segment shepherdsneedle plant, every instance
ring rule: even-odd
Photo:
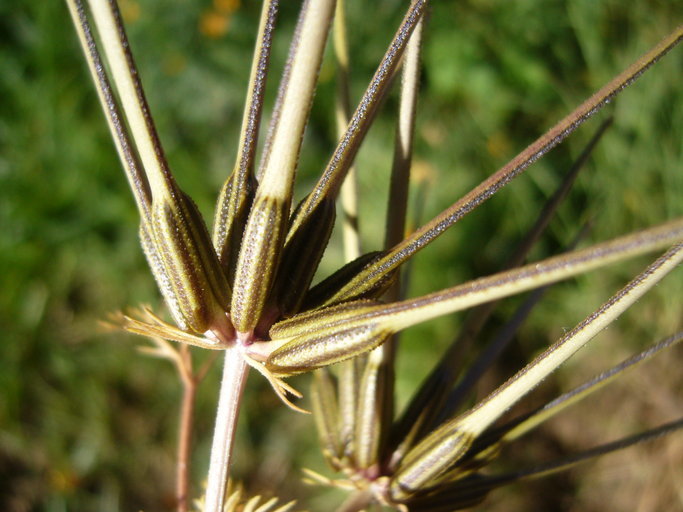
[[[405,235],[406,207],[419,83],[421,42],[429,1],[411,2],[357,107],[351,112],[345,75],[349,66],[342,1],[308,0],[303,2],[258,165],[256,160],[278,1],[264,0],[235,165],[219,194],[211,233],[193,201],[180,187],[169,167],[148,106],[115,0],[66,0],[140,214],[139,240],[174,323],[167,322],[149,308],[115,319],[120,328],[155,339],[158,350],[175,360],[181,374],[196,384],[186,350],[175,352],[168,340],[222,353],[223,371],[205,494],[199,504],[205,512],[231,511],[239,499],[227,491],[235,431],[248,370],[253,369],[265,377],[279,397],[294,410],[305,412],[296,400],[303,395],[285,381],[293,375],[316,371],[311,401],[325,458],[342,476],[334,480],[311,472],[312,481],[350,490],[349,500],[338,510],[360,510],[382,505],[398,510],[454,510],[476,505],[492,490],[507,483],[558,471],[583,460],[681,428],[683,420],[543,466],[507,474],[486,473],[486,466],[497,457],[502,447],[650,356],[681,341],[680,332],[536,410],[499,425],[498,419],[679,264],[683,258],[683,218],[528,264],[522,264],[609,123],[600,128],[503,271],[417,297],[403,298],[398,273],[412,257],[546,154],[680,42],[683,32],[680,26],[496,172],[427,223]],[[630,258],[661,250],[667,250],[595,311],[483,400],[465,408],[471,387],[510,340],[547,285]],[[346,226],[348,263],[316,284],[312,283],[335,224],[337,202],[341,196],[347,214],[354,215],[354,183],[348,179],[354,159],[389,89],[401,74],[400,98],[385,248],[360,254],[357,231]],[[297,205],[293,199],[294,184],[305,130],[326,45],[332,29],[341,85],[337,111],[340,139],[315,185]],[[394,412],[394,364],[398,334],[407,328],[447,314],[474,307],[461,334],[401,413]],[[530,290],[536,290],[472,366],[461,366],[462,355],[482,330],[496,300]],[[178,509],[188,510],[187,475],[179,472]],[[326,369],[336,365],[336,377]]]

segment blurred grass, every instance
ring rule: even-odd
[[[134,346],[145,342],[122,335],[100,335],[96,322],[109,312],[143,302],[160,303],[137,242],[137,216],[63,2],[4,2],[0,2],[0,322],[3,339],[0,349],[0,509],[10,511],[171,510],[179,385],[169,364],[138,355]],[[426,32],[416,160],[428,181],[426,199],[418,205],[424,221],[487,176],[660,39],[681,20],[681,5],[666,1],[497,2],[436,2]],[[259,6],[250,1],[229,13],[228,2],[121,1],[138,64],[169,160],[181,183],[210,219],[216,191],[232,167]],[[560,251],[587,219],[595,223],[589,239],[601,240],[683,214],[681,50],[676,49],[608,107],[616,120],[533,258]],[[410,295],[426,293],[496,269],[599,123],[594,121],[415,259]],[[284,410],[264,383],[253,378],[242,418],[236,472],[251,487],[295,497],[310,493],[298,483],[301,464],[321,469],[309,419]],[[540,459],[663,422],[680,409],[680,351],[630,378],[655,380],[649,395],[630,380],[597,406],[567,413],[567,422],[547,431],[533,455]],[[548,395],[681,327],[683,287],[680,268],[604,335],[594,349],[578,354]],[[524,327],[518,348],[490,380],[493,385],[588,313],[645,264],[645,259],[557,286]],[[584,492],[583,471],[492,496],[490,510],[598,510],[606,495],[618,494],[627,511],[630,496],[654,485],[634,469],[598,491]],[[381,236],[396,98],[391,96],[359,155],[365,249],[376,249]],[[381,0],[368,16],[360,2],[349,2],[353,92],[358,98],[399,19],[404,1]],[[301,160],[300,195],[309,187],[335,143],[330,103],[334,93],[334,66],[326,60]],[[399,398],[402,402],[457,328],[462,316],[453,316],[408,331],[402,344],[412,355],[401,360]],[[661,472],[653,497],[640,510],[676,510],[673,460],[683,461],[681,444],[672,442],[625,458]],[[217,381],[214,371],[200,390],[196,428],[195,491],[205,474]],[[271,102],[296,14],[296,4],[284,1],[269,89]],[[323,276],[339,264],[341,256],[333,250],[324,263]],[[330,510],[328,493],[311,501],[312,510]],[[512,299],[501,307],[501,318],[515,306]],[[511,454],[529,463],[529,452]],[[594,426],[587,440],[581,424]]]

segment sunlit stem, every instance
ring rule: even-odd
[[[381,100],[386,92],[403,53],[406,45],[415,26],[423,14],[427,3],[427,0],[415,0],[409,9],[391,44],[363,96],[350,121],[345,133],[334,152],[326,168],[312,192],[308,195],[297,216],[293,221],[288,237],[302,224],[305,219],[327,195],[336,195],[366,133],[373,119]]]
[[[178,512],[187,512],[189,508],[189,487],[192,435],[197,386],[198,382],[192,371],[192,359],[189,345],[181,345],[178,350],[179,362],[177,366],[181,378],[183,389],[179,425],[179,436],[177,452],[176,500]]]
[[[349,77],[349,69],[350,63],[348,51],[346,25],[345,0],[337,0],[333,29],[333,38],[337,69],[337,93],[335,97],[335,117],[338,136],[342,137],[351,117]],[[351,261],[360,256],[361,252],[360,238],[358,222],[358,197],[356,173],[355,166],[351,166],[341,187],[340,198],[343,213],[342,226],[345,261]]]
[[[225,492],[228,479],[236,428],[244,386],[248,371],[248,366],[238,349],[232,348],[225,351],[224,366],[211,451],[208,477],[204,508],[203,512],[222,512]]]
[[[522,436],[564,409],[582,400],[615,380],[625,372],[646,361],[661,351],[683,341],[683,331],[671,336],[642,352],[631,357],[614,367],[569,392],[562,395],[530,414],[528,418],[509,430],[502,438],[502,442],[510,442]]]
[[[115,0],[88,0],[103,46],[121,102],[153,194],[171,194],[174,187],[174,181],[168,169],[160,142],[158,138],[132,57]]]
[[[81,0],[66,0],[94,83],[113,138],[120,159],[123,165],[141,215],[146,221],[150,218],[149,208],[151,201],[151,194],[147,180],[142,170],[129,133],[122,115],[120,105],[112,89],[96,44]]]
[[[416,299],[404,301],[384,307],[377,320],[379,324],[397,330],[403,329],[420,322],[485,302],[529,290],[629,258],[655,250],[679,241],[683,238],[683,218],[665,224],[583,249],[480,279]]]
[[[476,408],[463,417],[456,420],[459,426],[467,431],[479,434],[578,350],[606,327],[672,270],[683,261],[683,244],[678,244],[668,251],[597,310],[513,377],[504,385],[478,404]]]

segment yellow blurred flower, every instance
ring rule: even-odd
[[[227,33],[230,22],[230,16],[212,9],[211,9],[204,12],[200,17],[199,26],[200,32],[205,36],[209,38],[216,39],[221,37]]]
[[[213,3],[216,10],[222,13],[226,14],[230,14],[234,12],[239,8],[241,3],[240,0],[214,0]]]

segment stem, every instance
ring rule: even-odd
[[[335,113],[337,133],[339,138],[343,138],[351,116],[349,73],[349,56],[346,31],[345,4],[344,0],[337,0],[333,27],[333,37],[337,68],[337,92],[335,98]],[[340,197],[343,214],[342,228],[344,253],[346,262],[353,261],[361,255],[360,236],[358,222],[358,196],[356,171],[355,166],[350,166],[342,185]]]
[[[188,507],[189,485],[188,481],[190,450],[191,448],[192,426],[192,421],[195,402],[196,390],[196,386],[194,382],[184,384],[181,410],[178,449],[177,475],[176,490],[177,508],[178,512],[188,512]]]
[[[248,366],[244,359],[237,349],[232,348],[225,351],[225,361],[220,391],[214,435],[211,452],[207,487],[204,508],[204,512],[221,512],[223,508],[223,503],[227,481],[241,398],[246,380]]]
[[[612,322],[671,271],[683,262],[683,244],[679,243],[673,247],[613,296],[602,306],[521,370],[464,416],[456,420],[464,430],[478,435],[536,386],[552,372]]]
[[[340,140],[325,170],[313,190],[306,198],[292,221],[288,238],[292,237],[295,231],[301,228],[305,220],[322,200],[326,197],[335,197],[352,162],[377,112],[378,107],[392,81],[396,69],[401,60],[406,45],[417,23],[422,18],[428,0],[416,0],[410,7],[352,117],[344,135]]]
[[[355,439],[356,417],[360,380],[360,370],[366,362],[366,357],[362,356],[340,363],[338,373],[339,377],[337,386],[339,422],[338,436],[341,447],[341,458],[355,455]],[[343,137],[352,114],[351,109],[349,72],[350,62],[347,40],[345,0],[338,0],[336,4],[333,31],[333,38],[337,69],[337,89],[335,97],[335,115],[338,139]],[[353,164],[349,169],[340,189],[340,203],[343,214],[342,223],[344,260],[347,264],[361,256],[361,242],[358,219],[358,188],[356,168]]]
[[[103,50],[111,70],[111,74],[122,104],[125,116],[140,156],[146,177],[154,194],[173,193],[174,181],[167,164],[161,144],[143,91],[141,82],[133,58],[117,4],[112,0],[88,0],[96,28],[102,42]]]

